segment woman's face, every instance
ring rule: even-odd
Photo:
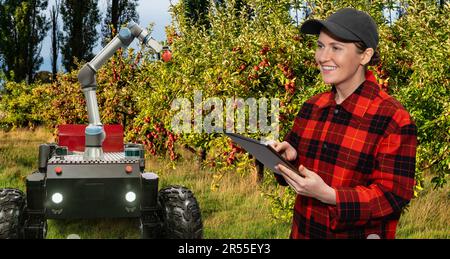
[[[358,53],[358,49],[354,43],[349,43],[340,41],[331,36],[327,31],[322,30],[319,35],[316,52],[315,53],[315,60],[320,69],[323,80],[327,84],[334,84],[336,87],[351,86],[362,82],[357,82],[364,73],[364,67],[362,62],[365,61],[364,54]]]

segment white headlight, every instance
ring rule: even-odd
[[[131,192],[126,193],[125,198],[128,202],[134,202],[136,199],[136,195],[135,193],[130,191]]]
[[[51,198],[54,203],[57,204],[61,203],[63,200],[63,195],[60,193],[54,193]]]

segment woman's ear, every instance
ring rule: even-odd
[[[374,52],[373,48],[367,48],[361,55],[361,60],[360,64],[364,66],[369,63],[371,59],[374,54]]]

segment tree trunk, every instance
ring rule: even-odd
[[[112,0],[111,15],[111,23],[113,28],[111,32],[111,38],[113,38],[118,31],[119,15],[119,0]]]
[[[59,12],[58,1],[56,1],[55,6],[52,6],[51,14],[52,30],[52,39],[51,37],[52,43],[52,58],[51,56],[52,63],[51,61],[52,69],[52,81],[56,81],[57,69],[58,49],[59,49],[58,38],[58,20]]]
[[[263,182],[264,178],[264,165],[259,161],[255,159],[256,176],[257,182],[259,184]]]
[[[27,57],[27,64],[26,62],[27,70],[27,76],[29,85],[33,80],[34,56],[34,45],[35,47],[34,41],[37,40],[36,25],[36,0],[33,0],[31,6],[30,23],[30,29],[28,37],[29,39],[27,43],[27,48],[28,52]]]
[[[199,154],[200,162],[202,162],[206,160],[206,157],[207,153],[205,149],[203,148],[202,147],[199,151]]]
[[[187,150],[193,153],[194,154],[196,154],[197,153],[194,148],[190,147],[189,145],[185,144],[183,147]]]

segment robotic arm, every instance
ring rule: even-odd
[[[148,31],[132,21],[130,21],[127,27],[121,29],[116,37],[111,41],[88,63],[83,66],[79,72],[78,77],[83,92],[86,100],[89,124],[86,128],[85,132],[86,140],[85,146],[84,159],[93,160],[102,159],[103,155],[102,144],[106,136],[101,122],[96,95],[97,84],[95,76],[97,72],[106,61],[110,59],[119,48],[127,48],[136,37],[144,46],[149,47],[159,53],[163,50],[163,47],[149,35]]]

